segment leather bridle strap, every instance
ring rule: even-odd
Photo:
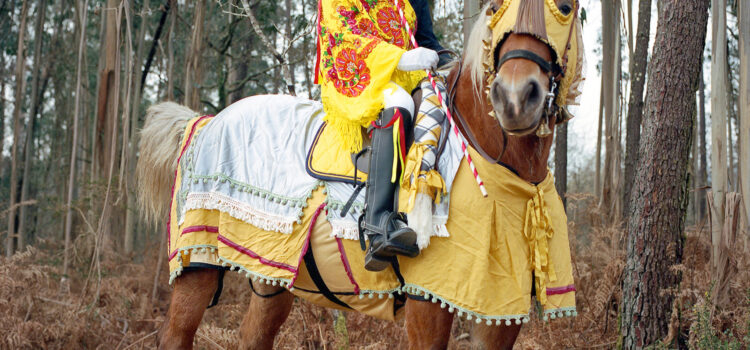
[[[457,124],[461,125],[465,135],[468,139],[471,146],[485,159],[494,163],[499,163],[503,152],[500,153],[497,158],[491,157],[482,147],[478,141],[460,112],[456,107],[454,101],[458,89],[456,87],[462,72],[463,62],[459,60],[455,79],[449,84],[448,91],[449,101],[448,105],[455,118]]]
[[[535,53],[531,51],[527,50],[513,50],[504,54],[497,64],[497,71],[507,61],[513,59],[525,59],[533,62],[537,64],[544,73],[549,74],[553,74],[553,66],[556,71],[560,69],[554,64],[544,59]]]

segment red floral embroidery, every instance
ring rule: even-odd
[[[400,17],[392,7],[386,7],[377,12],[377,20],[379,28],[385,33],[388,38],[388,42],[397,46],[403,48],[405,44],[403,37],[403,31],[406,28],[402,28]]]
[[[365,61],[376,45],[378,41],[373,41],[362,49],[359,53],[354,48],[345,48],[340,51],[336,57],[334,65],[327,73],[328,80],[332,82],[337,91],[349,97],[356,97],[360,95],[369,84],[371,80],[370,71],[365,62]]]

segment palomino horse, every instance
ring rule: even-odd
[[[547,163],[553,139],[549,131],[561,118],[566,119],[566,114],[562,108],[556,89],[560,76],[565,73],[571,36],[579,47],[580,29],[575,23],[577,2],[572,0],[493,0],[485,9],[474,28],[461,63],[453,67],[447,80],[452,111],[460,121],[459,128],[469,139],[469,144],[497,167],[503,166],[511,170],[526,183],[538,185],[548,177]],[[219,271],[215,269],[192,269],[182,273],[175,281],[166,322],[161,329],[159,343],[161,348],[190,348],[205,309],[217,290]],[[294,295],[283,287],[251,281],[254,290],[261,295],[275,295],[269,298],[253,297],[242,322],[240,333],[240,348],[255,349],[270,349],[281,326],[289,315],[294,299]],[[164,215],[163,195],[168,187],[168,180],[176,167],[176,146],[162,139],[142,139],[141,158],[138,168],[142,181],[140,193],[150,196],[142,200],[152,216]],[[454,314],[443,305],[417,298],[408,298],[405,307],[405,321],[410,349],[443,349],[447,347]],[[555,48],[551,40],[544,40],[540,32],[545,30],[544,16],[537,12],[536,17],[519,19],[514,26],[515,30],[498,31],[489,24],[502,22],[492,17],[499,11],[506,11],[511,6],[519,17],[546,9],[557,16],[568,16],[565,28],[568,42]],[[492,326],[490,319],[486,323],[477,321],[473,334],[473,342],[479,348],[511,348],[521,328],[520,317],[513,325],[509,320]],[[148,121],[143,135],[148,135],[149,128],[175,129],[172,138],[181,135],[185,119],[174,118],[158,123]]]

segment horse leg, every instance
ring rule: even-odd
[[[162,349],[192,349],[194,336],[203,316],[205,310],[210,303],[218,285],[218,277],[219,271],[214,269],[197,269],[199,270],[186,271],[177,279],[172,293],[166,321],[161,330],[158,347]]]
[[[240,329],[240,342],[239,349],[272,349],[276,335],[287,318],[291,310],[294,299],[294,295],[281,287],[276,287],[262,283],[257,283],[251,282],[256,293],[252,298],[248,309],[243,319]]]
[[[441,308],[439,303],[432,303],[428,301],[419,301],[411,299],[407,299],[405,308],[406,318],[405,324],[407,332],[410,349],[446,349],[449,341],[452,326],[453,316],[447,309]]]
[[[521,329],[522,325],[500,326],[488,326],[482,323],[474,326],[472,330],[472,349],[512,349],[518,335]]]

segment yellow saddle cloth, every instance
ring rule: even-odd
[[[354,183],[355,168],[353,160],[353,156],[344,145],[340,142],[337,134],[334,128],[328,127],[328,123],[324,123],[318,131],[311,145],[306,158],[306,170],[311,176],[320,180],[329,181],[336,181]],[[367,181],[367,174],[358,169],[356,183]],[[369,139],[363,134],[363,139],[366,143]]]

